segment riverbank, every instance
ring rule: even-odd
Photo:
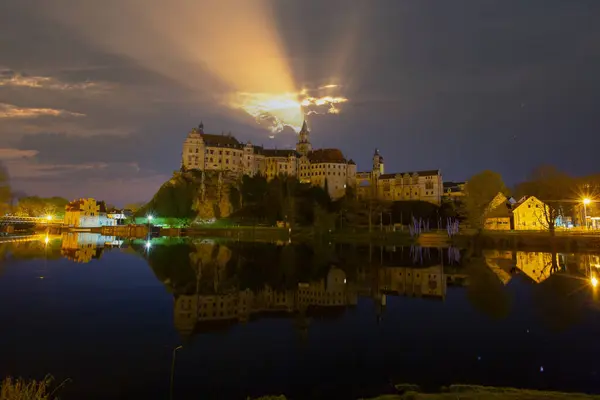
[[[408,385],[405,387],[399,387],[400,394],[389,394],[361,400],[472,400],[555,400],[600,400],[600,395],[591,395],[579,393],[569,393],[498,387],[488,387],[472,385],[453,385],[447,388],[443,388],[439,393],[420,393],[415,385]],[[287,400],[286,396],[266,396],[254,400]]]
[[[481,248],[518,250],[531,251],[556,251],[565,252],[588,251],[596,251],[600,250],[600,234],[562,231],[557,231],[553,236],[549,232],[537,231],[484,231],[480,233],[468,235],[463,234],[453,238],[453,242],[465,244],[472,243]]]
[[[411,236],[408,230],[399,231],[377,230],[370,231],[365,227],[326,231],[308,227],[285,228],[258,226],[226,226],[215,224],[181,228],[152,227],[152,236],[183,237],[202,237],[246,241],[289,242],[304,243],[327,242],[344,244],[381,245],[388,246],[392,245],[403,246],[417,244],[426,247],[450,247],[469,248],[473,246],[485,249],[499,249],[533,251],[553,251],[568,252],[600,250],[600,234],[564,231],[558,231],[552,236],[549,232],[535,231],[474,231],[465,230],[450,238],[444,230],[428,232],[417,236]],[[125,226],[109,226],[86,229],[87,231],[104,235],[131,238],[147,238],[149,225],[127,225]],[[71,228],[55,228],[51,230],[46,228],[42,231],[53,233],[76,231]]]

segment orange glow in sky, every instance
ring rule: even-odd
[[[57,0],[45,10],[64,24],[80,31],[95,43],[114,53],[122,55],[149,69],[177,82],[201,96],[213,98],[213,102],[232,108],[243,110],[271,132],[279,132],[287,125],[298,131],[306,114],[334,114],[340,112],[336,105],[346,101],[343,97],[308,95],[294,80],[289,60],[278,33],[270,3],[265,0],[210,0],[202,1],[174,0],[165,5],[163,0],[108,0],[104,2],[81,2],[69,0]],[[328,84],[315,90],[335,90],[339,85]]]

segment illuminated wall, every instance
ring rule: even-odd
[[[530,197],[518,205],[513,209],[514,227],[515,230],[548,230],[548,225],[546,221],[545,213],[548,209],[546,205],[535,197],[531,195]]]

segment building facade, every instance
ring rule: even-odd
[[[81,228],[86,228],[117,225],[116,219],[108,218],[105,202],[101,201],[97,201],[91,197],[86,199],[80,199],[70,202],[65,208],[64,225],[68,227]]]
[[[377,149],[374,152],[372,170],[365,172],[358,172],[356,175],[356,185],[359,198],[366,198],[373,197],[385,201],[399,201],[416,200],[429,202],[433,204],[440,205],[442,200],[443,190],[443,178],[440,170],[433,170],[415,171],[392,173],[385,173],[384,166],[384,160]]]
[[[269,180],[279,176],[295,176],[302,182],[326,188],[330,196],[335,199],[344,196],[347,187],[355,185],[356,181],[356,164],[351,160],[347,160],[339,149],[323,149],[313,150],[310,141],[310,131],[304,121],[295,149],[266,149],[261,146],[255,146],[249,140],[246,144],[241,143],[229,133],[218,135],[205,133],[203,123],[191,130],[184,142],[181,164],[182,170],[218,171],[231,172],[240,176],[262,174]]]
[[[514,206],[512,211],[514,222],[514,230],[544,230],[548,229],[548,223],[546,219],[546,216],[549,211],[547,205],[534,196],[529,196],[522,199]]]
[[[499,192],[490,203],[484,215],[484,225],[485,229],[496,230],[549,230],[548,224],[549,206],[534,196],[525,196],[516,202],[513,198],[508,198]],[[564,228],[569,220],[559,215],[553,224],[557,228]]]

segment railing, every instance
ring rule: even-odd
[[[63,224],[65,221],[61,219],[49,219],[46,217],[38,217],[16,216],[0,216],[0,224],[13,223],[25,223],[46,224],[50,225]]]

